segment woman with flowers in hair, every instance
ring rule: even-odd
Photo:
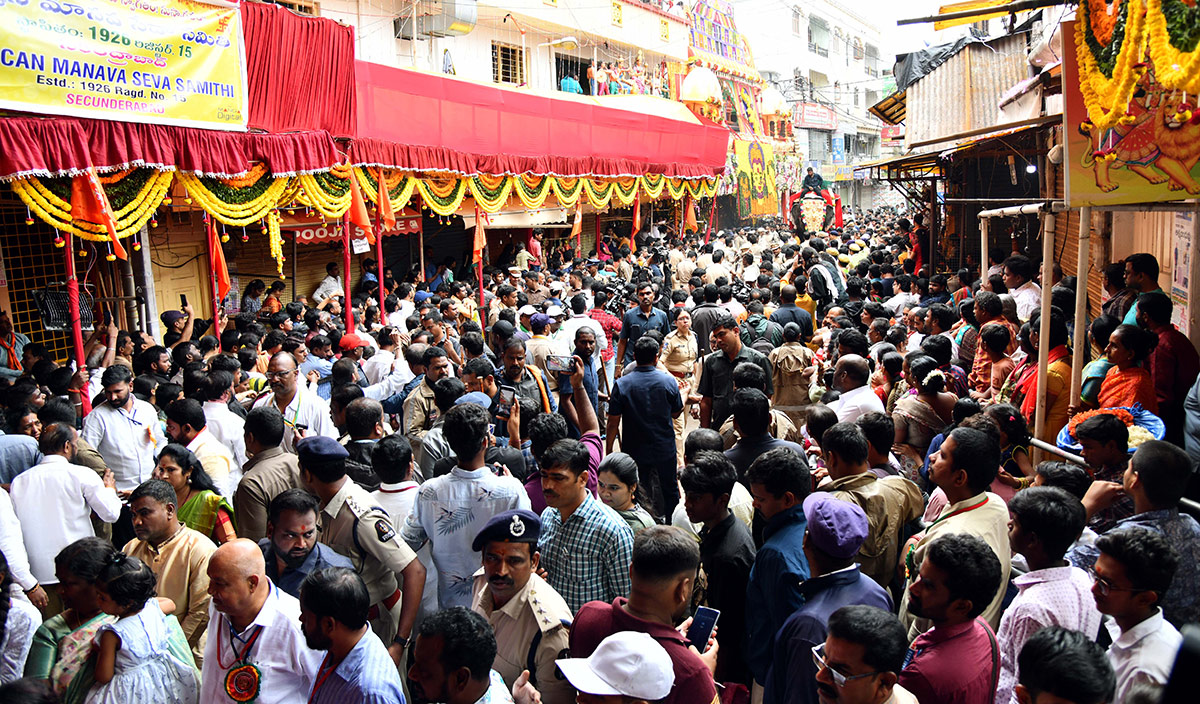
[[[904,373],[909,387],[913,392],[899,400],[892,415],[895,426],[894,451],[901,460],[905,475],[911,479],[918,476],[916,469],[922,465],[931,441],[951,421],[957,396],[946,390],[947,380],[944,372],[938,369],[937,361],[920,351],[914,351],[905,356]]]

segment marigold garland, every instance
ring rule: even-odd
[[[467,194],[467,180],[455,177],[440,179],[416,179],[416,187],[426,206],[433,212],[440,216],[448,216],[456,212]]]
[[[471,194],[482,210],[489,213],[494,213],[500,211],[508,201],[514,187],[514,178],[503,176],[480,174],[466,180]]]
[[[611,200],[615,185],[611,182],[604,182],[597,179],[583,178],[582,181],[584,194],[586,195],[590,205],[597,209],[602,209],[607,208]]]
[[[661,174],[643,175],[639,179],[642,190],[652,199],[656,199],[660,197],[665,186],[667,178]]]
[[[284,279],[283,267],[283,263],[285,259],[283,252],[283,239],[281,233],[280,225],[282,218],[276,210],[270,210],[266,216],[266,224],[265,228],[268,235],[269,249],[271,257],[275,260],[277,267],[277,271],[280,279]]]
[[[410,173],[396,170],[384,169],[384,177],[393,211],[397,212],[404,208],[408,203],[416,186],[417,179]],[[374,203],[378,203],[378,186],[374,168],[354,167],[353,172],[358,180],[364,199]]]
[[[670,198],[677,200],[682,199],[685,194],[687,187],[687,181],[680,179],[666,179],[666,190]]]
[[[1155,66],[1155,80],[1169,90],[1180,90],[1190,93],[1200,93],[1200,6],[1190,6],[1181,0],[1147,0],[1147,14],[1146,18],[1149,52]]]
[[[1117,12],[1110,42],[1101,43],[1092,24],[1097,8],[1105,6],[1104,0],[1087,0],[1089,12],[1081,13],[1076,22],[1076,52],[1080,74],[1080,89],[1092,124],[1099,129],[1107,129],[1114,126],[1124,117],[1143,68],[1139,65],[1146,53],[1145,40],[1146,12],[1140,1],[1123,2]]]
[[[327,173],[303,174],[294,179],[300,188],[295,198],[296,202],[314,209],[326,218],[335,219],[342,217],[351,205],[352,195],[348,178],[342,179]]]
[[[551,188],[560,205],[566,207],[574,207],[577,203],[583,191],[583,179],[566,177],[547,177],[551,182]]]
[[[104,188],[113,207],[118,238],[125,238],[139,231],[153,216],[156,208],[168,191],[174,174],[170,171],[159,171],[150,167],[124,171],[121,180],[109,179],[111,185]],[[72,219],[69,197],[71,178],[45,179],[30,177],[14,180],[11,185],[14,191],[36,216],[55,229],[93,241],[109,241],[109,235],[103,224]],[[55,192],[61,192],[65,186],[66,199]],[[136,186],[136,192],[128,193]]]
[[[244,188],[231,187],[222,179],[194,175],[180,172],[179,178],[189,194],[204,210],[226,225],[235,226],[245,226],[261,219],[271,210],[280,204],[281,197],[289,185],[290,179],[266,174],[252,185]]]
[[[552,179],[548,177],[527,175],[521,175],[514,178],[514,189],[523,206],[528,209],[534,209],[541,208],[551,190]]]

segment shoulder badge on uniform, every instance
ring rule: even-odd
[[[378,538],[381,543],[385,543],[392,539],[396,536],[396,532],[388,520],[384,518],[380,518],[375,524],[375,528],[377,533]]]

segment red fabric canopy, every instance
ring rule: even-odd
[[[327,170],[341,160],[331,136],[325,131],[296,132],[284,134],[241,133],[111,121],[64,118],[13,117],[0,119],[0,179],[31,175],[46,176],[75,174],[91,166],[101,169],[123,168],[136,165],[170,167],[189,172],[230,176],[246,172],[254,161],[262,161],[273,174],[281,175]]]
[[[336,137],[353,137],[355,126],[354,28],[329,19],[303,16],[276,5],[257,2],[243,2],[241,6],[246,53],[249,104],[248,127],[273,132],[296,130],[326,130]]]
[[[712,123],[650,115],[599,105],[594,98],[557,98],[460,80],[455,78],[357,61],[357,137],[350,147],[351,162],[418,171],[447,171],[462,174],[550,174],[564,176],[635,176],[654,174],[688,178],[713,177],[725,169],[729,130]]]

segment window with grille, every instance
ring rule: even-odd
[[[15,195],[6,192],[0,210],[0,224],[7,234],[0,241],[3,260],[3,277],[8,286],[10,318],[16,331],[25,334],[32,341],[46,344],[52,359],[66,360],[71,353],[68,332],[46,330],[32,293],[46,287],[61,289],[64,278],[63,250],[54,246],[55,231],[36,218],[33,225],[25,225],[26,212],[25,205],[18,203]],[[86,259],[77,258],[78,277],[82,282],[90,268],[97,265],[108,266],[102,254],[96,259],[97,249],[76,239],[77,249],[87,249],[90,256]]]
[[[803,36],[802,21],[803,16],[801,10],[798,8],[793,8],[792,13],[792,31],[795,36]]]
[[[828,24],[824,19],[814,16],[810,17],[808,32],[808,47],[810,51],[821,56],[828,57],[831,40],[831,35]]]
[[[866,66],[865,67],[866,71],[870,76],[877,77],[880,75],[879,64],[879,51],[877,47],[871,44],[866,44],[864,49]]]
[[[320,12],[320,3],[309,0],[273,0],[273,3],[291,10],[300,14],[315,16],[319,16]]]
[[[517,46],[492,41],[492,59],[493,81],[498,83],[525,84],[525,63],[521,48]]]
[[[864,58],[864,45],[860,37],[854,37],[852,42],[853,50],[853,57],[855,61],[862,61]]]
[[[856,87],[853,91],[853,104],[856,108],[860,106],[860,89]]]

